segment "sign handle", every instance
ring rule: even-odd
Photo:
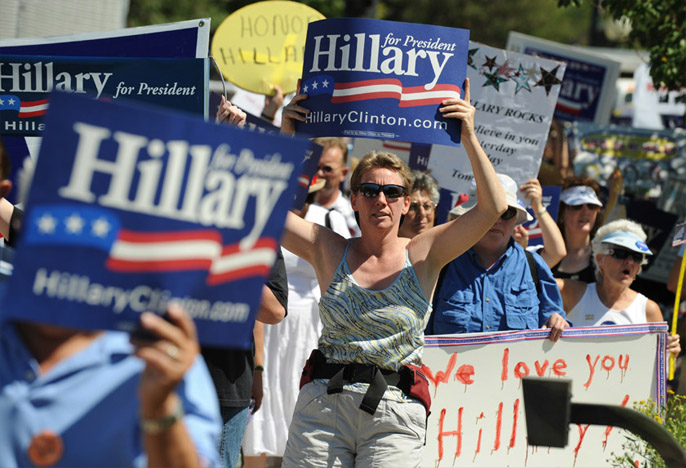
[[[674,310],[672,318],[671,333],[672,335],[676,334],[678,314],[685,269],[686,265],[686,253],[681,260],[680,270],[677,287],[675,298]],[[670,355],[669,368],[669,380],[672,380],[674,377],[674,365],[675,359],[674,354]]]

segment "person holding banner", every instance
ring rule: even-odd
[[[647,263],[646,256],[653,254],[645,242],[647,236],[639,224],[627,219],[618,219],[603,226],[597,231],[592,241],[592,252],[594,260],[596,282],[587,284],[581,281],[566,279],[556,279],[562,295],[565,311],[576,326],[617,325],[665,321],[662,312],[658,304],[629,287],[641,271],[642,265]],[[667,351],[677,356],[680,352],[679,335],[669,335]]]
[[[402,237],[412,238],[416,235],[434,226],[435,218],[435,210],[438,204],[440,196],[437,183],[434,178],[423,172],[415,170],[412,173],[414,181],[410,195],[410,207],[400,227],[399,235]]]
[[[565,179],[560,197],[561,201],[558,218],[558,225],[564,237],[567,254],[560,262],[551,268],[553,275],[557,278],[567,278],[576,279],[588,283],[595,282],[595,272],[591,250],[591,239],[600,226],[602,219],[600,212],[603,206],[599,198],[599,187],[596,181],[583,176]]]
[[[512,237],[516,225],[532,219],[517,196],[517,183],[505,174],[497,174],[505,192],[509,208],[471,249],[448,264],[442,272],[434,297],[434,311],[426,331],[427,335],[550,328],[550,341],[558,341],[563,329],[569,326],[562,305],[562,300],[550,270],[541,256],[524,250]],[[478,203],[478,183],[470,189],[470,205],[475,195]],[[460,220],[474,209],[466,205]]]
[[[419,466],[426,433],[426,424],[430,401],[428,382],[420,370],[423,347],[423,331],[431,311],[430,300],[441,268],[476,242],[507,208],[505,197],[492,166],[478,141],[474,128],[475,109],[470,103],[469,81],[466,81],[464,98],[446,99],[439,109],[444,117],[462,120],[461,138],[470,160],[479,191],[479,201],[473,210],[456,220],[429,229],[410,239],[397,236],[401,218],[410,208],[411,171],[399,157],[389,153],[371,153],[362,158],[351,176],[351,203],[359,218],[361,237],[347,240],[331,231],[289,213],[283,239],[284,247],[313,264],[322,294],[320,309],[323,327],[318,350],[314,351],[305,367],[283,461],[283,467],[308,466]],[[298,94],[284,110],[282,131],[293,131],[293,120],[304,120],[308,110],[303,106],[306,95]]]

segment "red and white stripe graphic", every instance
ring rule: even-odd
[[[223,246],[219,232],[211,230],[197,230],[191,231],[146,233],[127,230],[122,230],[112,246],[106,266],[110,270],[120,272],[139,272],[205,270],[209,272],[207,284],[214,285],[256,275],[268,276],[275,259],[277,244],[275,240],[270,238],[259,239],[249,250],[241,250],[238,244]]]
[[[376,79],[346,83],[335,83],[331,103],[349,102],[372,99],[389,98],[399,99],[399,107],[409,107],[438,104],[445,100],[460,97],[460,88],[454,85],[444,84],[438,84],[428,91],[422,86],[408,87],[404,88],[398,79]]]
[[[39,116],[44,115],[48,108],[49,99],[45,99],[44,100],[32,101],[22,101],[19,112],[18,117],[23,118],[27,118]]]

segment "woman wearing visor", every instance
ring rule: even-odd
[[[638,223],[625,219],[619,219],[605,225],[598,230],[592,241],[592,251],[595,264],[595,283],[587,284],[583,282],[567,279],[558,279],[557,282],[562,294],[564,308],[568,318],[576,326],[621,325],[665,321],[657,303],[629,287],[640,272],[643,264],[647,263],[646,256],[653,254],[645,243],[646,235]],[[680,353],[679,335],[670,335],[668,343],[668,351],[676,356]]]
[[[595,281],[594,267],[591,252],[591,240],[601,223],[600,211],[603,206],[598,197],[599,188],[596,182],[586,177],[576,177],[565,180],[560,198],[561,203],[558,218],[558,225],[564,238],[567,254],[559,263],[551,268],[553,275],[557,278],[569,278],[589,283]]]

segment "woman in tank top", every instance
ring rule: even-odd
[[[563,236],[567,253],[563,259],[551,268],[554,278],[569,278],[589,283],[595,281],[593,258],[591,254],[591,239],[600,225],[602,204],[598,197],[599,189],[597,183],[588,177],[571,177],[564,180],[560,200],[560,208],[558,218],[558,226]]]
[[[619,219],[605,225],[598,230],[592,241],[592,251],[596,267],[595,272],[596,282],[588,284],[583,282],[569,279],[557,279],[558,285],[562,294],[564,308],[570,321],[576,326],[617,325],[664,321],[661,309],[657,303],[629,288],[641,270],[641,266],[647,262],[645,257],[653,254],[645,243],[647,236],[639,224],[626,219]],[[667,350],[677,356],[681,350],[678,335],[670,335]]]
[[[348,240],[321,226],[288,213],[282,246],[313,264],[322,293],[320,312],[323,328],[318,347],[328,368],[340,365],[365,370],[371,367],[386,373],[399,371],[408,364],[421,365],[424,327],[431,311],[430,300],[441,268],[470,247],[484,234],[507,208],[505,196],[491,164],[479,143],[474,130],[474,108],[470,103],[469,84],[467,80],[464,99],[445,100],[440,108],[443,117],[461,119],[461,138],[471,163],[478,190],[478,206],[457,220],[430,228],[411,239],[398,236],[401,218],[410,208],[409,192],[413,181],[408,166],[395,155],[388,153],[372,153],[361,159],[351,177],[351,204],[358,217],[362,237]],[[290,429],[283,466],[323,466],[329,463],[338,466],[416,466],[420,464],[426,429],[426,411],[422,403],[389,384],[374,411],[362,411],[363,404],[372,385],[346,377],[346,384],[334,392],[326,387],[336,379],[316,378],[301,388]],[[282,131],[293,131],[293,120],[304,121],[308,111],[304,106],[307,96],[300,94],[285,109]]]

